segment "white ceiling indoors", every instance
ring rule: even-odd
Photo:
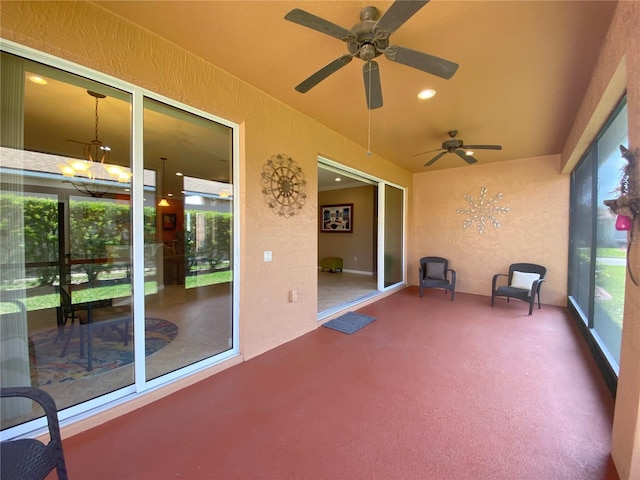
[[[423,165],[436,154],[411,155],[439,148],[450,130],[457,130],[466,144],[501,144],[503,150],[477,150],[474,156],[481,164],[560,153],[588,83],[616,4],[612,1],[482,1],[432,0],[395,31],[389,42],[459,63],[458,71],[447,80],[378,56],[384,106],[371,111],[371,150],[413,172],[467,166],[457,155],[447,154],[429,168]],[[165,38],[313,118],[366,148],[368,144],[368,115],[362,69],[363,61],[357,58],[303,95],[293,88],[316,71],[347,52],[346,42],[283,19],[288,12],[297,7],[345,28],[358,24],[361,8],[374,4],[383,15],[393,1],[233,1],[96,1],[99,5]],[[418,91],[431,87],[438,92],[431,100],[417,100]]]

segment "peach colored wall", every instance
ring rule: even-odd
[[[491,295],[491,282],[493,274],[507,272],[509,264],[519,262],[537,263],[548,267],[547,279],[542,288],[542,302],[556,305],[566,305],[567,289],[569,186],[569,176],[559,174],[560,157],[552,156],[515,160],[498,164],[475,165],[414,175],[413,187],[415,208],[413,222],[414,250],[409,267],[409,281],[417,285],[419,257],[432,255],[446,257],[457,274],[457,291],[487,296]],[[486,232],[480,234],[475,224],[463,229],[463,224],[471,215],[457,213],[457,210],[471,207],[463,196],[468,194],[477,207],[482,186],[487,188],[486,201],[500,194],[504,195],[495,205],[511,209],[505,214],[494,214],[501,225],[498,229],[487,222]]]
[[[320,206],[325,205],[348,203],[353,203],[353,233],[319,233],[318,242],[318,263],[322,257],[338,256],[343,258],[343,269],[374,273],[374,246],[376,242],[374,227],[374,211],[376,207],[374,203],[374,186],[368,186],[361,187],[320,192],[318,196]]]
[[[1,2],[1,37],[116,77],[240,124],[240,197],[235,199],[240,205],[241,216],[240,275],[240,330],[241,350],[244,358],[250,358],[317,328],[317,155],[403,186],[410,187],[411,173],[375,155],[367,156],[366,150],[280,102],[201,59],[146,31],[89,3],[81,2]],[[285,153],[298,162],[308,180],[308,200],[301,212],[290,218],[278,217],[263,200],[260,172],[271,155]],[[288,303],[288,291],[298,289],[298,302]],[[273,251],[273,262],[264,263],[262,256],[265,250]]]

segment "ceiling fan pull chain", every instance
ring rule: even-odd
[[[372,97],[371,90],[371,62],[369,59],[368,64],[369,75],[368,82],[368,99],[367,97],[368,105],[368,133],[367,156],[371,156],[371,95]]]

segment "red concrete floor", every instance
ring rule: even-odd
[[[445,293],[430,288],[420,300],[417,289],[411,287],[358,311],[378,319],[352,336],[322,328],[109,423],[63,441],[70,479],[420,479],[597,480],[618,478],[609,454],[613,401],[566,310],[546,305],[529,317],[526,303],[499,299],[492,309],[489,298],[458,293],[453,303]]]

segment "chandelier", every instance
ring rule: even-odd
[[[132,175],[129,168],[115,165],[109,163],[110,147],[104,144],[99,138],[99,100],[107,97],[104,95],[87,89],[88,94],[95,98],[95,138],[88,143],[84,143],[83,153],[84,159],[69,159],[65,164],[57,165],[64,176],[75,178],[69,182],[75,189],[84,194],[93,197],[103,197],[109,193],[120,183],[128,183]]]

